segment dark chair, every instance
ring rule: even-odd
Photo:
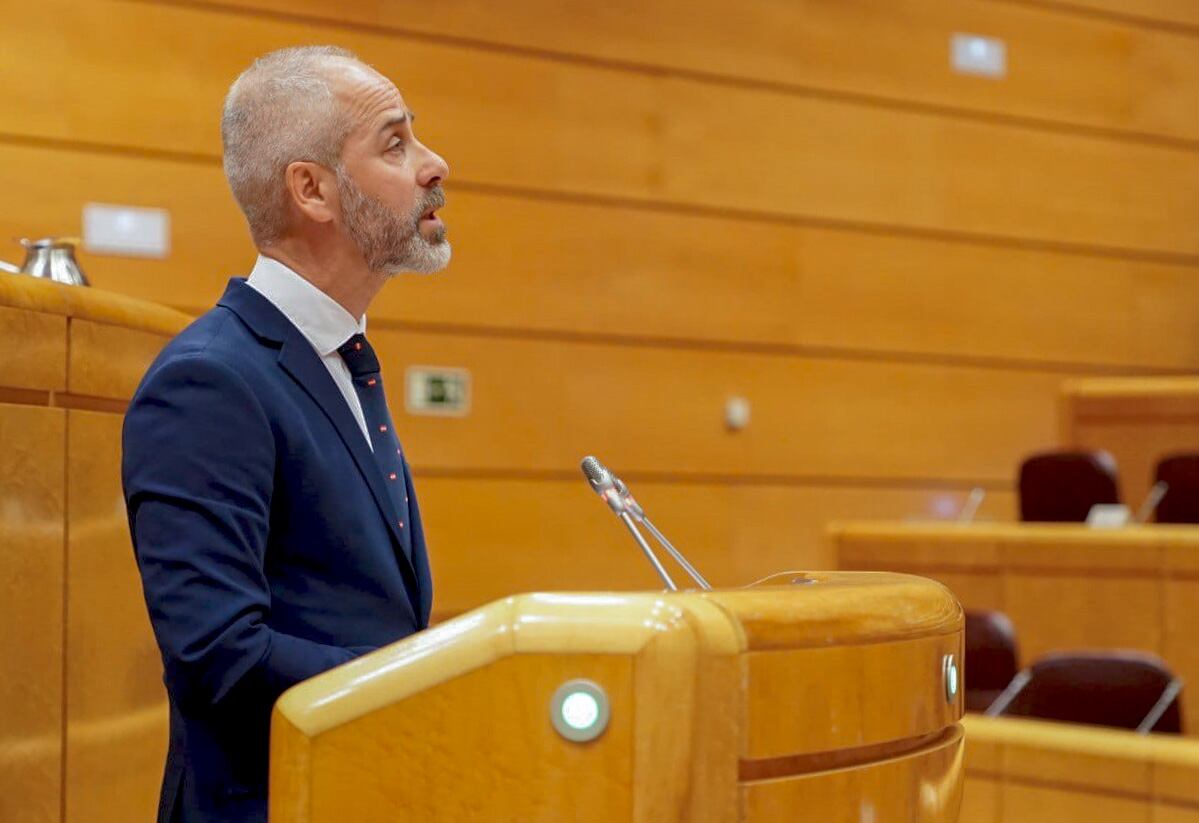
[[[1163,458],[1157,465],[1155,472],[1155,481],[1167,483],[1167,489],[1156,510],[1156,521],[1162,523],[1199,524],[1199,454],[1188,453],[1171,455]]]
[[[1019,471],[1019,487],[1021,519],[1027,522],[1085,522],[1092,506],[1099,504],[1116,504],[1120,502],[1117,481],[1117,471],[1114,458],[1106,452],[1051,451],[1033,455],[1024,461]]]
[[[1182,721],[1179,697],[1183,681],[1174,677],[1161,659],[1151,654],[1132,651],[1058,653],[1047,655],[1019,674],[987,711],[987,715],[1028,717],[1065,722],[1105,726],[1147,732],[1182,733]]]
[[[967,711],[984,712],[999,696],[1018,674],[1018,658],[1015,634],[1012,624],[1006,615],[997,611],[965,611],[965,665],[964,674],[965,706]]]

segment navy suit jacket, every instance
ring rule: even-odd
[[[409,516],[396,512],[364,434],[324,364],[299,330],[265,297],[235,278],[216,307],[192,323],[162,351],[143,379],[126,414],[123,433],[123,480],[131,533],[151,622],[161,651],[170,706],[170,739],[159,810],[159,821],[265,821],[270,713],[277,696],[294,684],[427,626],[433,589],[416,498],[410,491]]]

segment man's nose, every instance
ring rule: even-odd
[[[429,188],[441,184],[449,175],[449,167],[445,160],[438,154],[426,148],[428,159],[422,166],[421,177],[418,181],[422,187]]]

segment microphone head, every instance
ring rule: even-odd
[[[581,468],[583,473],[589,482],[594,486],[604,485],[610,481],[610,474],[597,458],[589,455],[584,458],[581,462]]]
[[[581,462],[581,468],[591,487],[608,505],[614,513],[621,515],[625,510],[620,494],[615,490],[613,475],[593,456],[587,456]]]

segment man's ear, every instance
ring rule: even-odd
[[[310,161],[294,161],[285,168],[285,182],[290,200],[295,208],[308,219],[318,223],[326,223],[334,220],[340,209],[336,179],[332,171],[321,165]]]

